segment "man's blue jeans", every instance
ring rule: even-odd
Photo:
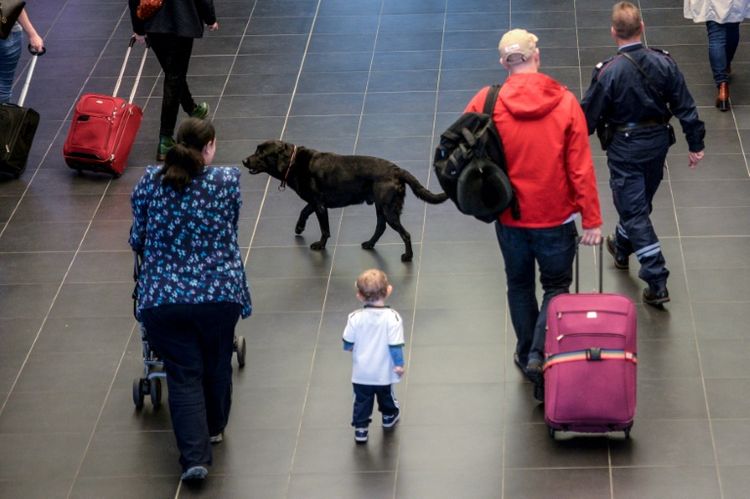
[[[512,322],[517,338],[516,352],[522,365],[532,358],[543,360],[546,322],[546,311],[549,300],[556,295],[569,292],[573,276],[572,266],[575,256],[578,232],[573,221],[560,226],[542,229],[531,229],[505,226],[496,221],[496,233],[504,260],[507,280],[507,294]],[[538,264],[543,294],[541,309],[536,296],[536,268]]]
[[[739,23],[725,23],[721,24],[713,21],[707,21],[706,23],[708,38],[709,61],[712,69],[714,80],[717,86],[721,83],[728,82],[729,78],[727,70],[732,61],[739,42]]]
[[[0,39],[0,103],[6,103],[10,102],[12,86],[15,72],[21,54],[23,31],[12,31],[7,39],[4,40]]]

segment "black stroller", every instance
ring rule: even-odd
[[[139,326],[142,344],[144,368],[144,376],[133,380],[132,391],[133,401],[137,410],[143,409],[145,396],[149,395],[154,411],[160,407],[162,400],[162,388],[161,379],[166,377],[163,361],[158,356],[149,343],[147,332],[143,324],[139,321]],[[234,336],[233,350],[236,355],[239,368],[243,368],[245,364],[246,348],[246,343],[243,336]],[[134,271],[133,276],[136,283],[139,275],[141,260],[141,255],[134,253]],[[133,292],[134,316],[137,305],[137,284]]]

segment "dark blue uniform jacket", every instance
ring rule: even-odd
[[[688,90],[683,76],[674,60],[666,51],[648,48],[639,43],[623,47],[618,54],[598,64],[594,69],[590,86],[581,104],[585,113],[590,134],[594,132],[598,123],[605,122],[621,127],[650,122],[666,122],[674,115],[679,119],[691,152],[698,152],[704,149],[705,126],[703,122],[699,119],[694,100]],[[627,52],[642,68],[650,80],[650,85],[634,64],[625,58],[621,52]]]

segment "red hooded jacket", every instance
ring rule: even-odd
[[[499,218],[504,225],[528,228],[547,228],[561,225],[574,213],[581,213],[583,229],[591,229],[601,226],[602,222],[594,168],[591,156],[586,119],[576,98],[563,86],[543,73],[521,73],[510,75],[500,90],[493,117],[504,147],[509,176],[519,203],[520,219],[515,221],[508,209]],[[482,112],[489,86],[478,92],[467,106],[466,112]]]

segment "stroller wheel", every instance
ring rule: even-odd
[[[161,380],[157,378],[153,378],[149,380],[149,393],[154,410],[158,410],[161,405],[162,392],[161,385]]]
[[[142,390],[142,383],[143,379],[137,378],[133,380],[132,393],[133,400],[136,410],[142,410],[144,403],[144,394]]]
[[[239,367],[242,368],[245,366],[246,350],[246,344],[245,340],[243,336],[239,336],[235,338],[235,345],[234,345],[238,363]]]

